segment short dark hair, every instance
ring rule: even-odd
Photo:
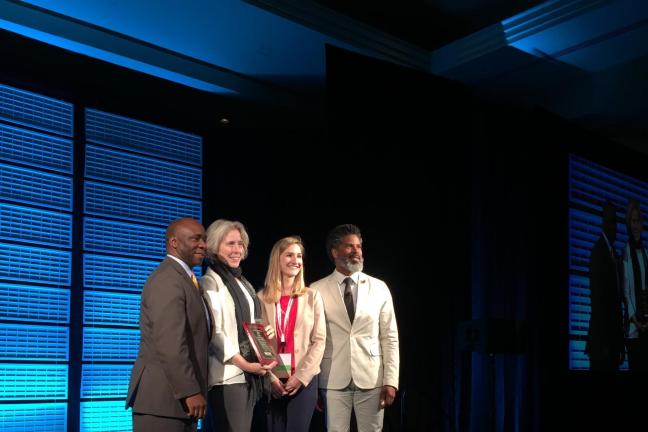
[[[331,250],[339,245],[342,241],[342,239],[348,235],[355,235],[362,241],[361,231],[358,227],[352,224],[343,224],[337,226],[330,230],[327,236],[326,243],[326,248],[327,254],[332,261],[334,260],[331,254]]]

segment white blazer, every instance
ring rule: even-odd
[[[239,352],[238,334],[234,302],[230,293],[221,277],[209,267],[200,280],[200,285],[211,308],[213,319],[213,334],[209,348],[209,365],[208,384],[210,388],[215,385],[239,383],[245,383],[245,378],[242,370],[233,364],[230,359]]]
[[[319,382],[320,388],[333,389],[342,389],[348,386],[352,380],[360,389],[370,389],[388,385],[398,388],[399,370],[399,338],[391,294],[385,282],[359,272],[355,317],[352,325],[350,320],[334,273],[312,284],[311,288],[318,290],[323,300],[326,319],[327,334],[325,350],[322,361]]]

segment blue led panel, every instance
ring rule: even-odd
[[[132,432],[132,414],[130,410],[124,410],[124,400],[117,401],[95,401],[81,402],[80,417],[80,432]]]
[[[136,294],[118,293],[86,290],[84,298],[84,324],[97,325],[103,324],[139,327],[140,295]]]
[[[68,357],[69,331],[69,327],[27,325],[21,324],[0,324],[0,360],[18,360],[22,361],[39,360],[51,360],[66,361]]]
[[[200,168],[168,162],[161,161],[150,157],[140,156],[96,146],[88,145],[86,149],[86,178],[109,181],[115,183],[143,188],[200,199],[202,192],[202,174]]]
[[[570,156],[569,173],[569,306],[569,361],[571,369],[589,369],[589,359],[584,353],[585,340],[588,333],[591,310],[590,301],[589,274],[590,254],[602,231],[602,220],[601,216],[602,204],[607,198],[612,201],[617,211],[617,237],[613,246],[618,256],[621,256],[623,247],[627,241],[627,234],[624,219],[627,205],[630,199],[636,199],[640,204],[644,213],[648,215],[648,183],[639,180],[576,156]],[[623,364],[620,369],[626,369],[628,364]]]
[[[0,283],[0,318],[7,320],[40,322],[65,324],[69,323],[70,292],[69,289],[39,287],[37,286]]]
[[[70,286],[71,268],[71,252],[51,250],[42,248],[16,245],[0,243],[0,279],[4,279],[22,282],[31,282],[66,286]]]
[[[139,348],[140,334],[139,330],[131,329],[99,328],[84,328],[83,347],[83,362],[101,361],[124,362],[135,362]]]
[[[132,365],[84,364],[82,372],[81,395],[82,398],[126,398]]]
[[[67,399],[68,379],[68,366],[55,364],[49,365],[21,364],[10,364],[2,363],[0,366],[0,400],[62,400]]]
[[[88,181],[85,185],[85,212],[93,215],[110,217],[165,226],[173,220],[184,217],[191,217],[200,220],[201,216],[201,201],[172,197],[161,194],[150,193]]]
[[[73,106],[72,104],[15,88],[0,84],[0,118],[4,119],[8,121],[59,134],[71,137],[73,136]]]
[[[130,255],[145,258],[152,258],[161,261],[166,254],[165,239],[165,228],[161,228],[108,220],[104,220],[86,216],[84,223],[84,251],[101,252],[111,254]]]
[[[4,432],[67,432],[67,403],[31,403],[29,404],[18,404],[0,405],[0,429]]]
[[[72,226],[72,216],[69,214],[0,203],[0,239],[19,241],[35,244],[65,248],[71,248]]]
[[[15,167],[0,163],[0,195],[4,199],[22,203],[33,204],[68,211],[72,211],[72,179],[64,176],[46,173],[34,170]]]
[[[142,289],[146,280],[152,271],[159,265],[160,261],[152,261],[133,259],[112,257],[89,254],[84,254],[84,288],[90,288],[111,289],[115,290],[140,292]]]
[[[86,109],[86,138],[90,141],[123,149],[137,152],[152,156],[200,166],[202,165],[202,138],[198,136],[111,114],[91,109]]]
[[[0,124],[0,159],[55,171],[71,175],[73,168],[73,144],[71,139],[65,139]]]

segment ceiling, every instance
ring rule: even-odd
[[[66,49],[224,96],[299,109],[318,109],[325,81],[325,45],[329,44],[402,65],[463,82],[485,97],[530,106],[539,106],[648,153],[648,131],[645,120],[648,108],[648,2],[641,0],[406,0],[398,2],[381,0],[289,0],[142,0],[116,3],[112,0],[77,1],[73,0],[0,0],[0,27]]]

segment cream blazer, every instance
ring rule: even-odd
[[[387,286],[384,282],[363,273],[359,274],[355,316],[353,324],[350,322],[334,272],[334,273],[312,284],[312,288],[318,290],[322,297],[326,318],[327,336],[318,387],[329,389],[342,389],[348,386],[352,380],[360,389],[370,389],[388,385],[398,388],[399,372],[399,338],[391,294]]]
[[[238,383],[245,383],[245,378],[242,370],[233,364],[230,359],[239,352],[238,334],[234,302],[230,293],[221,277],[209,267],[200,280],[200,286],[206,300],[212,312],[213,320],[213,333],[209,347],[209,365],[208,382],[209,386]]]
[[[298,303],[294,334],[295,375],[304,386],[308,385],[314,376],[320,373],[320,365],[325,346],[326,334],[326,326],[322,299],[319,293],[311,288],[307,288],[306,293],[298,297]],[[276,330],[276,312],[275,305],[266,303],[260,297],[262,308],[262,316],[265,324],[270,325]],[[276,337],[273,341],[277,349],[277,342]]]

